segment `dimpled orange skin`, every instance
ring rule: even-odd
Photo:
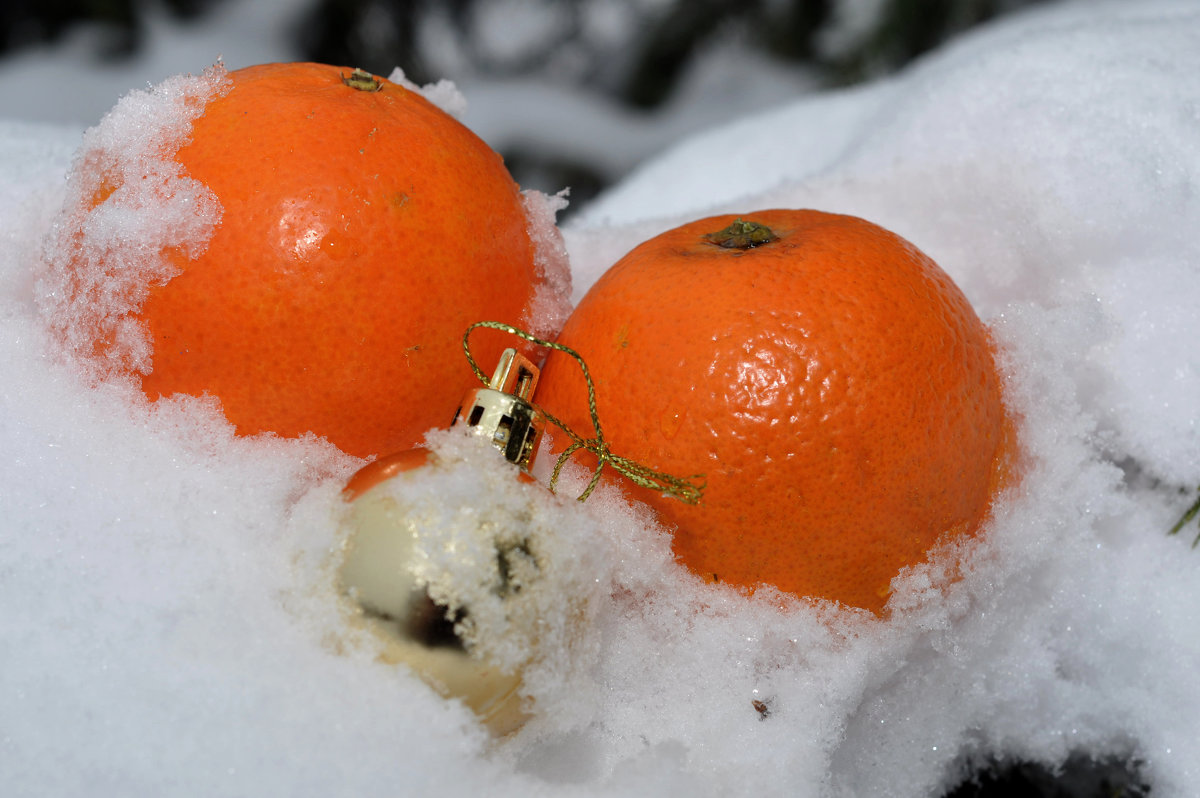
[[[637,247],[600,278],[578,305],[557,340],[582,354],[595,380],[600,421],[614,452],[674,475],[706,474],[707,484],[701,504],[692,506],[628,484],[629,495],[650,504],[674,531],[676,557],[704,578],[750,587],[765,582],[801,596],[821,597],[881,613],[893,578],[904,566],[918,563],[943,534],[969,534],[981,524],[1004,469],[1008,425],[987,332],[958,288],[936,264],[904,239],[861,219],[806,210],[765,210],[742,217],[769,226],[779,240],[751,249],[724,249],[704,239],[738,218],[724,215],[685,224]],[[555,351],[543,367],[537,402],[581,433],[591,434],[584,383],[573,361]]]
[[[359,457],[410,447],[431,427],[448,425],[464,392],[477,383],[462,354],[460,340],[468,324],[485,318],[518,323],[533,294],[536,274],[520,193],[498,155],[466,128],[415,93],[384,80],[379,91],[360,91],[345,84],[350,68],[303,63],[262,65],[230,72],[233,88],[208,104],[176,158],[190,176],[206,184],[222,203],[223,215],[204,254],[190,261],[176,260],[182,272],[164,285],[152,287],[140,315],[153,337],[152,370],[141,382],[150,399],[175,393],[216,395],[240,434],[270,431],[289,437],[313,431]],[[481,363],[495,362],[505,343],[501,335],[480,334],[471,341]]]

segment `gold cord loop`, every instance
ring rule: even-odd
[[[594,383],[583,357],[567,346],[541,339],[523,330],[501,322],[481,321],[471,325],[463,335],[463,349],[472,370],[485,385],[489,384],[489,379],[479,366],[470,351],[469,340],[472,331],[481,327],[503,331],[539,346],[565,353],[579,363],[587,388],[589,413],[595,433],[594,438],[583,438],[538,404],[539,409],[547,420],[564,431],[572,442],[559,456],[551,475],[550,488],[554,493],[562,469],[571,455],[580,450],[586,450],[597,458],[597,466],[586,488],[578,498],[579,502],[586,500],[598,484],[603,468],[608,465],[637,485],[674,497],[688,504],[699,504],[704,487],[703,474],[683,478],[673,476],[612,453],[602,431],[597,409]]]

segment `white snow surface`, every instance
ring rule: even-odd
[[[534,717],[517,734],[494,741],[461,704],[443,699],[404,669],[376,661],[378,643],[356,625],[334,578],[345,536],[340,485],[362,463],[318,439],[237,438],[212,400],[178,398],[148,406],[128,382],[94,380],[52,342],[37,312],[44,240],[52,236],[81,130],[20,122],[0,122],[0,440],[4,520],[0,536],[0,779],[6,795],[794,795],[937,796],[985,760],[1031,760],[1055,768],[1071,754],[1134,761],[1157,796],[1200,796],[1200,552],[1189,547],[1196,530],[1166,536],[1200,481],[1200,321],[1200,82],[1200,6],[1193,2],[1090,3],[1022,15],[963,38],[895,78],[853,90],[804,99],[686,138],[577,216],[564,232],[577,296],[634,243],[694,216],[781,206],[855,213],[903,234],[942,264],[993,328],[1024,452],[1022,483],[999,500],[985,533],[898,577],[886,619],[762,590],[750,598],[727,587],[704,585],[671,560],[668,537],[638,505],[605,488],[583,505],[572,500],[587,476],[571,470],[559,497],[517,485],[496,457],[447,434],[431,440],[456,466],[430,480],[428,505],[532,517],[533,546],[545,555],[545,592],[528,600],[554,634],[515,633],[530,651],[525,687]],[[449,585],[471,581],[463,560],[437,562]],[[488,641],[500,659],[520,659],[508,637]],[[451,525],[431,525],[430,541],[450,543]]]

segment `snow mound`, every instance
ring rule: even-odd
[[[528,222],[528,230],[535,249],[535,264],[538,274],[537,289],[523,322],[530,333],[551,340],[563,326],[572,308],[572,280],[569,260],[562,234],[555,222],[556,214],[568,206],[566,189],[553,196],[529,188],[521,193]]]
[[[148,333],[135,317],[153,285],[164,284],[180,271],[171,259],[195,257],[203,252],[221,216],[221,202],[205,185],[187,176],[173,156],[188,139],[192,124],[208,102],[232,86],[220,63],[198,76],[176,76],[151,89],[130,92],[94,127],[87,131],[70,173],[63,212],[45,246],[48,268],[38,287],[42,315],[65,349],[102,376],[149,371],[152,347]]]
[[[467,111],[467,100],[452,81],[445,79],[425,85],[419,85],[408,79],[403,70],[397,65],[388,76],[388,80],[420,95],[449,115],[460,120]]]

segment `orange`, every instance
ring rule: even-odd
[[[749,587],[766,582],[798,595],[821,597],[880,612],[899,569],[919,562],[942,536],[970,534],[980,526],[1000,481],[1007,444],[1006,418],[988,334],[961,291],[934,262],[901,237],[859,218],[807,210],[764,210],[745,217],[719,216],[682,225],[636,247],[599,279],[570,316],[558,340],[582,354],[595,380],[600,424],[613,452],[676,476],[704,474],[707,482],[701,503],[692,505],[630,486],[674,531],[673,550],[683,563],[708,579]],[[583,379],[572,359],[553,351],[542,370],[537,402],[585,437],[592,434]]]
[[[140,381],[150,399],[177,393],[215,395],[240,434],[271,431],[287,437],[315,431],[351,454],[365,456],[410,447],[431,427],[448,425],[465,390],[477,383],[462,354],[460,340],[468,324],[485,318],[522,323],[540,279],[520,192],[497,154],[457,121],[409,89],[348,68],[308,63],[261,65],[229,72],[229,88],[207,104],[174,159],[218,198],[223,214],[204,252],[194,257],[168,252],[180,272],[164,284],[152,286],[136,317],[150,333],[152,368]],[[482,363],[495,362],[505,342],[498,335],[479,339],[476,353]],[[102,204],[114,187],[109,185],[92,199]]]

